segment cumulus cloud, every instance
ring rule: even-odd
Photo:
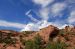
[[[67,6],[66,3],[56,3],[52,5],[51,10],[52,14],[56,16],[59,15],[61,15],[61,12],[65,9],[66,9]]]
[[[21,30],[22,31],[39,31],[39,29],[37,25],[36,23],[36,25],[33,23],[29,23],[25,26],[26,27]]]
[[[25,25],[25,24],[16,23],[12,22],[9,22],[4,20],[0,20],[0,26],[7,27],[12,27],[21,29],[26,26]]]
[[[68,21],[70,24],[75,22],[75,11],[72,11],[70,14],[69,18],[68,16]]]
[[[34,3],[37,4],[41,5],[42,7],[46,7],[46,6],[54,1],[55,0],[33,0]]]
[[[50,23],[45,20],[41,21],[39,21],[39,22],[35,24],[36,23],[28,23],[25,27],[25,28],[20,31],[38,31],[42,28],[46,27],[50,25]]]

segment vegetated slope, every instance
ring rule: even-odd
[[[45,28],[39,29],[41,30],[36,32],[34,31],[28,31],[18,32],[10,30],[0,30],[0,49],[75,49],[75,27],[66,26],[64,29],[60,29],[54,26],[51,25]]]

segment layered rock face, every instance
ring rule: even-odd
[[[44,41],[48,42],[50,38],[53,38],[58,35],[59,31],[58,28],[55,27],[51,25],[47,27],[42,29],[38,32],[37,32],[41,37]]]

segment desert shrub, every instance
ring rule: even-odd
[[[66,49],[66,45],[67,44],[58,42],[56,43],[49,43],[47,44],[45,49]]]
[[[35,40],[30,40],[26,41],[25,45],[25,49],[44,49],[42,47],[42,43],[41,38],[38,34],[34,39]]]
[[[27,41],[26,41],[25,45],[25,49],[33,49],[33,41],[29,40]]]
[[[8,33],[6,37],[4,37],[0,32],[0,43],[12,44],[15,44],[16,43],[16,39],[14,37],[12,40],[11,36],[12,38],[12,33]]]
[[[4,38],[6,39],[3,39],[3,43],[4,43],[8,44],[12,42],[12,40],[8,38]]]
[[[39,34],[34,37],[34,42],[39,45],[42,43],[42,39]]]
[[[42,44],[43,40],[42,42],[42,39],[38,33],[37,35],[34,39],[34,45],[35,45],[34,49],[43,49]]]
[[[15,44],[16,43],[16,39],[6,38],[4,40],[3,38],[3,43],[10,44]]]

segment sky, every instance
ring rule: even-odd
[[[61,29],[62,28],[65,26],[70,25],[75,25],[75,0],[0,0],[0,29],[14,30],[19,31],[39,31],[39,29],[46,27],[50,25],[53,25]]]

